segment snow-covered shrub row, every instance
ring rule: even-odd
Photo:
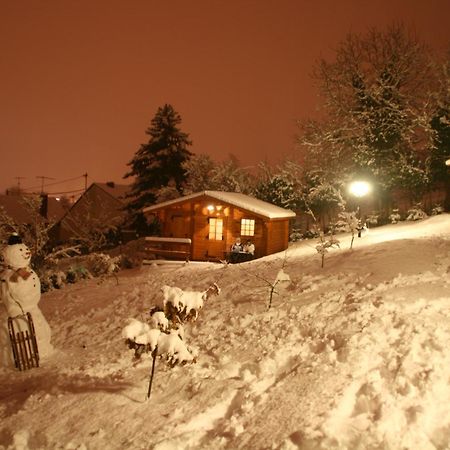
[[[93,253],[89,255],[69,258],[62,260],[56,265],[42,270],[39,276],[41,283],[41,291],[46,292],[53,289],[59,289],[69,283],[75,283],[81,280],[111,275],[119,270],[120,266],[120,257],[114,257],[101,253]]]

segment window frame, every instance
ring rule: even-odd
[[[248,236],[252,237],[255,236],[256,220],[247,218],[242,218],[240,222],[240,232],[241,236]]]
[[[209,229],[208,232],[208,240],[215,241],[223,241],[224,237],[224,223],[223,218],[213,217],[209,217],[208,220]],[[220,223],[220,225],[218,228],[218,223]],[[220,236],[220,238],[217,237]]]

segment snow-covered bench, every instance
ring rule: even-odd
[[[148,254],[152,254],[156,256],[161,256],[176,259],[182,259],[189,260],[191,253],[191,246],[192,242],[190,238],[159,237],[150,236],[152,237],[145,237],[145,249]]]

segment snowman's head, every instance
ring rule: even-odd
[[[31,252],[27,246],[20,241],[17,244],[17,240],[13,240],[9,239],[9,245],[6,246],[3,252],[3,257],[4,263],[14,269],[22,268],[27,267],[30,263],[31,256]]]

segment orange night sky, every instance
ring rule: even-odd
[[[183,118],[182,130],[190,134],[193,153],[208,153],[216,160],[225,159],[230,152],[236,155],[243,165],[253,165],[263,158],[274,164],[294,148],[295,120],[313,115],[317,104],[316,94],[310,74],[315,61],[322,56],[331,57],[333,48],[350,32],[363,32],[373,26],[381,28],[397,20],[415,29],[422,40],[440,50],[450,48],[450,0],[316,0],[227,0],[162,1],[146,0],[0,0],[0,103],[0,143],[1,147],[0,190],[17,185],[19,176],[22,187],[41,186],[40,176],[51,177],[47,191],[53,193],[84,188],[83,173],[88,172],[88,182],[111,180],[122,184],[128,163],[141,144],[148,140],[145,131],[159,106],[170,102]],[[77,177],[72,183],[54,184],[60,181]]]

